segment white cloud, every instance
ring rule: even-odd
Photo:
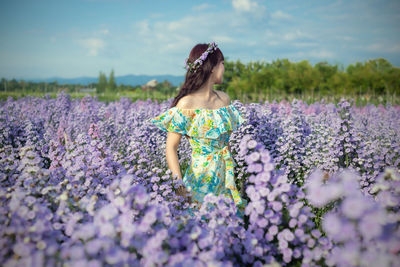
[[[228,36],[225,36],[221,35],[219,36],[213,36],[212,39],[213,40],[218,44],[219,43],[233,43],[235,40],[232,38]]]
[[[316,42],[294,42],[290,44],[296,47],[309,47],[316,46],[319,44]]]
[[[266,8],[265,6],[251,0],[232,0],[232,4],[233,8],[236,12],[232,14],[229,22],[233,25],[234,24],[241,25],[243,20],[247,23],[251,21],[253,25],[256,24],[262,25],[265,20],[267,19]],[[226,21],[222,21],[222,23],[226,23]]]
[[[287,58],[300,59],[298,60],[317,59],[317,60],[330,59],[335,58],[335,54],[332,52],[325,49],[318,49],[320,50],[301,51],[300,51],[293,53],[287,53],[286,56]]]
[[[279,45],[285,47],[295,46],[296,47],[306,47],[318,45],[317,38],[313,35],[299,30],[291,31],[287,31],[285,34],[285,29],[273,29],[274,30],[269,29],[265,30],[264,34],[261,35],[261,39],[262,37],[268,45],[275,46]]]
[[[376,52],[397,53],[399,53],[400,51],[400,45],[398,44],[389,44],[375,43],[361,48],[367,51]]]
[[[104,35],[108,35],[109,34],[109,30],[107,29],[104,29],[100,30],[100,33]]]
[[[295,30],[294,32],[290,32],[286,33],[283,35],[283,39],[287,41],[291,41],[299,39],[313,39],[313,37],[312,35],[299,30]]]
[[[183,19],[178,21],[166,22],[155,22],[151,24],[146,20],[139,22],[133,26],[137,32],[136,38],[139,42],[143,42],[148,45],[160,52],[171,51],[176,51],[194,42],[190,36],[191,25],[199,25],[195,17],[186,17]]]
[[[240,11],[244,11],[249,12],[257,10],[258,6],[259,7],[257,3],[250,0],[232,0],[232,4],[235,10]]]
[[[149,17],[154,18],[159,18],[164,16],[164,14],[160,13],[154,13],[149,15],[151,16]]]
[[[207,3],[205,3],[197,6],[195,6],[191,9],[195,11],[200,11],[211,8],[212,7],[214,6]]]
[[[160,53],[171,52],[177,54],[192,48],[197,43],[204,43],[212,41],[219,43],[232,43],[236,41],[247,43],[253,38],[249,37],[258,33],[263,27],[262,19],[259,19],[264,9],[255,2],[248,2],[245,10],[250,10],[256,6],[259,10],[253,10],[252,13],[232,12],[232,10],[224,12],[219,11],[213,12],[206,12],[194,15],[187,15],[183,17],[168,21],[162,20],[143,20],[133,24],[135,43],[141,46],[144,44],[147,47],[139,49],[151,49]],[[203,4],[196,7],[197,9],[208,8],[211,6]],[[238,9],[241,6],[246,6],[244,2],[235,2]],[[241,40],[237,39],[240,34]],[[258,37],[253,41],[257,42]]]
[[[349,36],[340,36],[337,38],[342,40],[349,41],[354,41],[357,39],[355,37]]]
[[[102,39],[96,38],[85,38],[87,39],[82,39],[77,41],[81,46],[87,49],[88,49],[88,55],[91,56],[97,56],[99,51],[100,50],[104,48],[105,44],[105,43]]]
[[[182,24],[183,21],[172,21],[174,22],[167,23],[167,26],[168,30],[173,31],[179,30],[185,27],[186,26],[183,22]],[[190,20],[190,18],[188,18],[186,19]]]
[[[293,16],[280,10],[277,11],[272,13],[271,16],[272,19],[281,20],[289,20],[293,18]]]
[[[149,22],[145,20],[139,22],[134,25],[136,39],[149,45],[160,52],[180,52],[191,48],[197,42],[203,42],[205,43],[209,41],[222,42],[233,42],[234,38],[227,34],[226,33],[234,32],[234,28],[225,21],[233,20],[233,13],[221,13],[217,14],[213,13],[205,13],[194,16],[186,16],[180,19],[168,22],[162,21]],[[195,27],[195,31],[192,29]]]
[[[271,46],[276,46],[281,44],[281,42],[276,40],[268,40],[266,43]]]
[[[168,21],[162,20],[143,20],[133,25],[134,33],[127,34],[124,38],[124,42],[133,44],[129,47],[131,56],[141,66],[141,70],[150,73],[161,73],[165,72],[166,68],[176,68],[181,76],[183,70],[184,60],[189,54],[192,47],[198,43],[205,43],[215,41],[219,46],[223,48],[225,43],[230,45],[234,42],[243,42],[246,46],[248,42],[246,35],[253,35],[248,32],[250,23],[246,15],[241,15],[230,11],[228,12],[206,12],[191,16],[187,15],[183,17]],[[235,27],[233,24],[238,22],[242,20],[242,24]],[[240,30],[248,30],[241,34]],[[238,41],[238,34],[241,38]]]
[[[141,69],[156,73],[162,72],[166,65],[181,67],[181,61],[188,56],[191,48],[197,43],[203,43],[214,41],[222,47],[227,44],[227,56],[244,59],[248,58],[279,57],[290,55],[294,58],[303,59],[328,59],[340,57],[334,53],[336,47],[328,45],[325,32],[319,30],[317,25],[304,24],[301,20],[296,21],[297,25],[293,25],[293,16],[281,10],[275,11],[269,16],[257,17],[258,11],[253,10],[256,5],[262,11],[262,5],[254,1],[232,1],[232,10],[224,12],[218,11],[201,12],[195,15],[187,15],[171,20],[144,20],[135,24],[135,33],[130,34],[128,43],[134,44],[132,56],[136,61],[140,62]],[[351,37],[346,33],[330,37],[337,39],[340,35],[344,39]],[[277,25],[273,26],[268,23],[268,19],[276,20]],[[241,9],[249,12],[236,12]],[[147,55],[146,60],[142,55]],[[158,64],[153,64],[156,59]],[[157,65],[158,69],[153,67]]]
[[[333,52],[325,50],[312,50],[307,53],[307,54],[309,57],[322,59],[329,58],[334,58],[334,56],[335,56]]]

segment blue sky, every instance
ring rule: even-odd
[[[162,0],[156,1],[126,0],[3,0],[0,3],[0,77],[20,79],[58,77],[68,78],[86,76],[97,77],[100,70],[108,75],[113,68],[116,75],[139,74],[155,75],[160,74],[185,75],[184,62],[194,44],[215,41],[228,60],[240,60],[245,63],[252,61],[272,62],[273,60],[286,58],[293,62],[307,59],[313,65],[318,62],[323,61],[344,66],[383,56],[395,66],[400,67],[400,0],[388,1],[353,0],[343,1],[304,1],[233,0],[211,1],[182,1]]]

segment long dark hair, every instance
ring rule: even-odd
[[[189,69],[186,73],[185,80],[178,94],[174,99],[170,107],[171,108],[175,106],[182,97],[198,90],[209,78],[212,70],[214,66],[218,65],[218,63],[224,60],[224,57],[218,46],[217,49],[212,53],[208,55],[206,59],[201,66],[199,66],[196,72],[190,72]],[[202,53],[206,51],[208,47],[208,44],[196,44],[192,49],[190,53],[188,61],[192,63],[202,55]]]

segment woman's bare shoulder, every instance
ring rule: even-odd
[[[217,94],[221,97],[225,105],[229,105],[231,101],[230,97],[226,92],[218,90],[216,90]]]
[[[188,95],[186,95],[179,99],[178,104],[177,102],[176,107],[180,108],[181,109],[188,109],[192,106],[193,102],[192,104],[193,99],[192,101],[192,96]]]

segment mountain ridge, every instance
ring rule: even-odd
[[[160,83],[166,80],[170,82],[174,86],[179,86],[184,80],[184,76],[168,75],[141,75],[127,74],[129,75],[115,76],[114,78],[117,85],[121,84],[134,86],[143,85],[149,81],[155,79],[159,83]],[[98,77],[91,77],[85,76],[73,78],[66,78],[60,77],[54,76],[56,77],[42,78],[32,78],[26,79],[22,78],[14,79],[19,81],[23,80],[27,82],[31,81],[32,82],[46,82],[48,83],[56,81],[59,85],[68,84],[79,84],[87,86],[91,83],[98,83]]]

